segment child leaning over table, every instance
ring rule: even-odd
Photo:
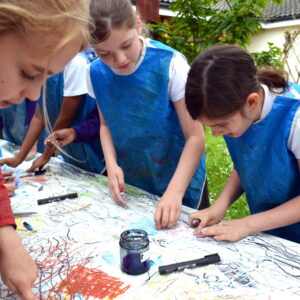
[[[55,0],[55,6],[52,0],[8,0],[0,2],[0,81],[1,85],[0,94],[0,109],[16,104],[20,104],[25,97],[32,101],[39,97],[40,89],[45,77],[60,72],[76,53],[87,46],[89,17],[87,2],[83,0]],[[22,244],[20,239],[15,230],[16,225],[7,191],[3,184],[4,179],[0,173],[0,273],[2,281],[23,300],[35,300],[31,288],[38,275],[37,268],[34,262]],[[52,57],[55,52],[55,58]]]
[[[80,122],[87,119],[92,111],[97,108],[95,102],[87,96],[86,75],[86,69],[88,62],[83,52],[76,55],[65,68],[63,72],[51,77],[47,80],[46,97],[46,114],[44,111],[44,106],[42,96],[40,97],[36,111],[28,130],[27,134],[20,150],[15,157],[0,160],[0,163],[15,167],[23,162],[30,150],[41,134],[45,137],[44,131],[46,115],[48,117],[53,130],[58,130],[62,128],[67,128],[72,124],[78,125]],[[86,141],[77,144],[73,143],[64,148],[62,155],[64,160],[85,170],[91,172],[102,173],[104,169],[103,158],[103,154],[101,157],[101,149],[99,136],[93,140]],[[54,153],[56,148],[50,143],[47,143],[46,149],[41,156],[34,160],[31,167],[25,171],[31,172],[47,163]]]
[[[235,46],[224,45],[210,48],[196,58],[192,65],[188,76],[186,88],[186,105],[193,119],[211,127],[214,136],[223,135],[234,164],[234,168],[224,189],[211,207],[192,214],[189,219],[200,219],[201,223],[194,233],[201,237],[211,236],[217,240],[235,241],[255,232],[263,231],[296,242],[300,242],[300,141],[300,86],[286,81],[279,71],[260,71],[256,69],[254,62],[250,55],[240,48]],[[222,221],[227,208],[245,191],[251,215],[241,219]]]
[[[204,133],[201,124],[193,121],[185,108],[184,95],[184,89],[189,66],[182,54],[159,42],[141,37],[142,27],[142,21],[135,15],[130,0],[90,0],[92,18],[96,26],[92,34],[92,45],[99,58],[91,63],[88,75],[88,88],[90,96],[96,99],[98,106],[101,125],[100,130],[100,137],[107,169],[110,190],[114,200],[122,204],[126,203],[120,192],[124,189],[124,182],[131,184],[161,197],[156,209],[154,220],[158,229],[163,228],[169,228],[175,225],[180,215],[182,204],[195,208],[208,206],[208,199],[203,192],[206,179],[204,152]]]

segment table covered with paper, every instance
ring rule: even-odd
[[[15,213],[37,212],[35,214],[16,217],[17,230],[25,246],[38,266],[39,276],[34,285],[33,290],[38,299],[131,299],[181,299],[206,299],[300,299],[300,245],[272,236],[260,233],[245,238],[237,243],[218,242],[210,238],[201,239],[193,236],[193,229],[188,226],[187,221],[191,209],[185,208],[176,228],[165,230],[156,230],[153,218],[157,197],[131,186],[126,186],[126,200],[129,206],[125,208],[115,204],[109,193],[106,177],[86,172],[72,166],[58,159],[52,159],[46,168],[46,173],[36,176],[21,178],[19,188],[11,199],[12,206]],[[120,268],[120,234],[127,229],[141,229],[147,232],[150,241],[149,256],[151,267],[146,273],[134,276],[122,272]],[[159,266],[200,258],[213,253],[219,253],[221,262],[191,269],[187,272],[175,272],[161,276],[158,271]],[[37,205],[37,200],[77,192],[78,197],[41,205]],[[19,299],[0,281],[0,300]],[[17,147],[4,141],[0,141],[3,157],[12,156]],[[18,175],[32,164],[29,160],[18,167]],[[30,224],[34,230],[29,230],[23,226],[23,222]]]

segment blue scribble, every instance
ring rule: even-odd
[[[115,260],[116,262],[114,255],[110,252],[107,251],[103,253],[102,256],[103,260],[108,264],[111,265],[115,265]]]
[[[76,293],[76,299],[78,297],[79,300],[83,300],[83,299],[79,293]]]
[[[150,219],[146,217],[142,217],[137,220],[135,220],[129,224],[129,229],[141,229],[147,232],[148,235],[156,235],[158,232],[159,231],[155,229],[155,224],[153,219],[152,218]]]

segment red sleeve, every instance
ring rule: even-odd
[[[4,179],[2,176],[1,169],[0,172],[0,226],[10,225],[16,226],[13,213],[11,206],[10,201],[6,187],[4,185],[5,180]]]

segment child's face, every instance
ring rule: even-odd
[[[105,41],[97,43],[93,45],[95,51],[104,63],[122,75],[128,75],[132,73],[140,57],[142,49],[142,43],[138,35],[139,31],[138,28],[134,28],[130,29],[124,27],[120,29],[112,29],[109,37]]]
[[[70,60],[80,49],[82,41],[80,38],[75,39],[61,49],[49,63],[49,58],[53,51],[56,45],[49,46],[49,43],[43,42],[43,37],[38,37],[33,35],[29,37],[23,37],[14,33],[5,33],[0,35],[0,108],[8,107],[12,104],[19,104],[26,97],[30,100],[36,100],[39,98],[41,86],[44,79],[44,72],[47,68],[47,77],[62,71],[65,66]]]
[[[219,136],[223,135],[231,137],[239,137],[250,127],[253,122],[253,120],[244,116],[239,112],[237,112],[237,113],[230,117],[231,118],[222,119],[218,119],[210,120],[206,118],[201,118],[201,122],[202,124],[210,127],[214,136]]]

